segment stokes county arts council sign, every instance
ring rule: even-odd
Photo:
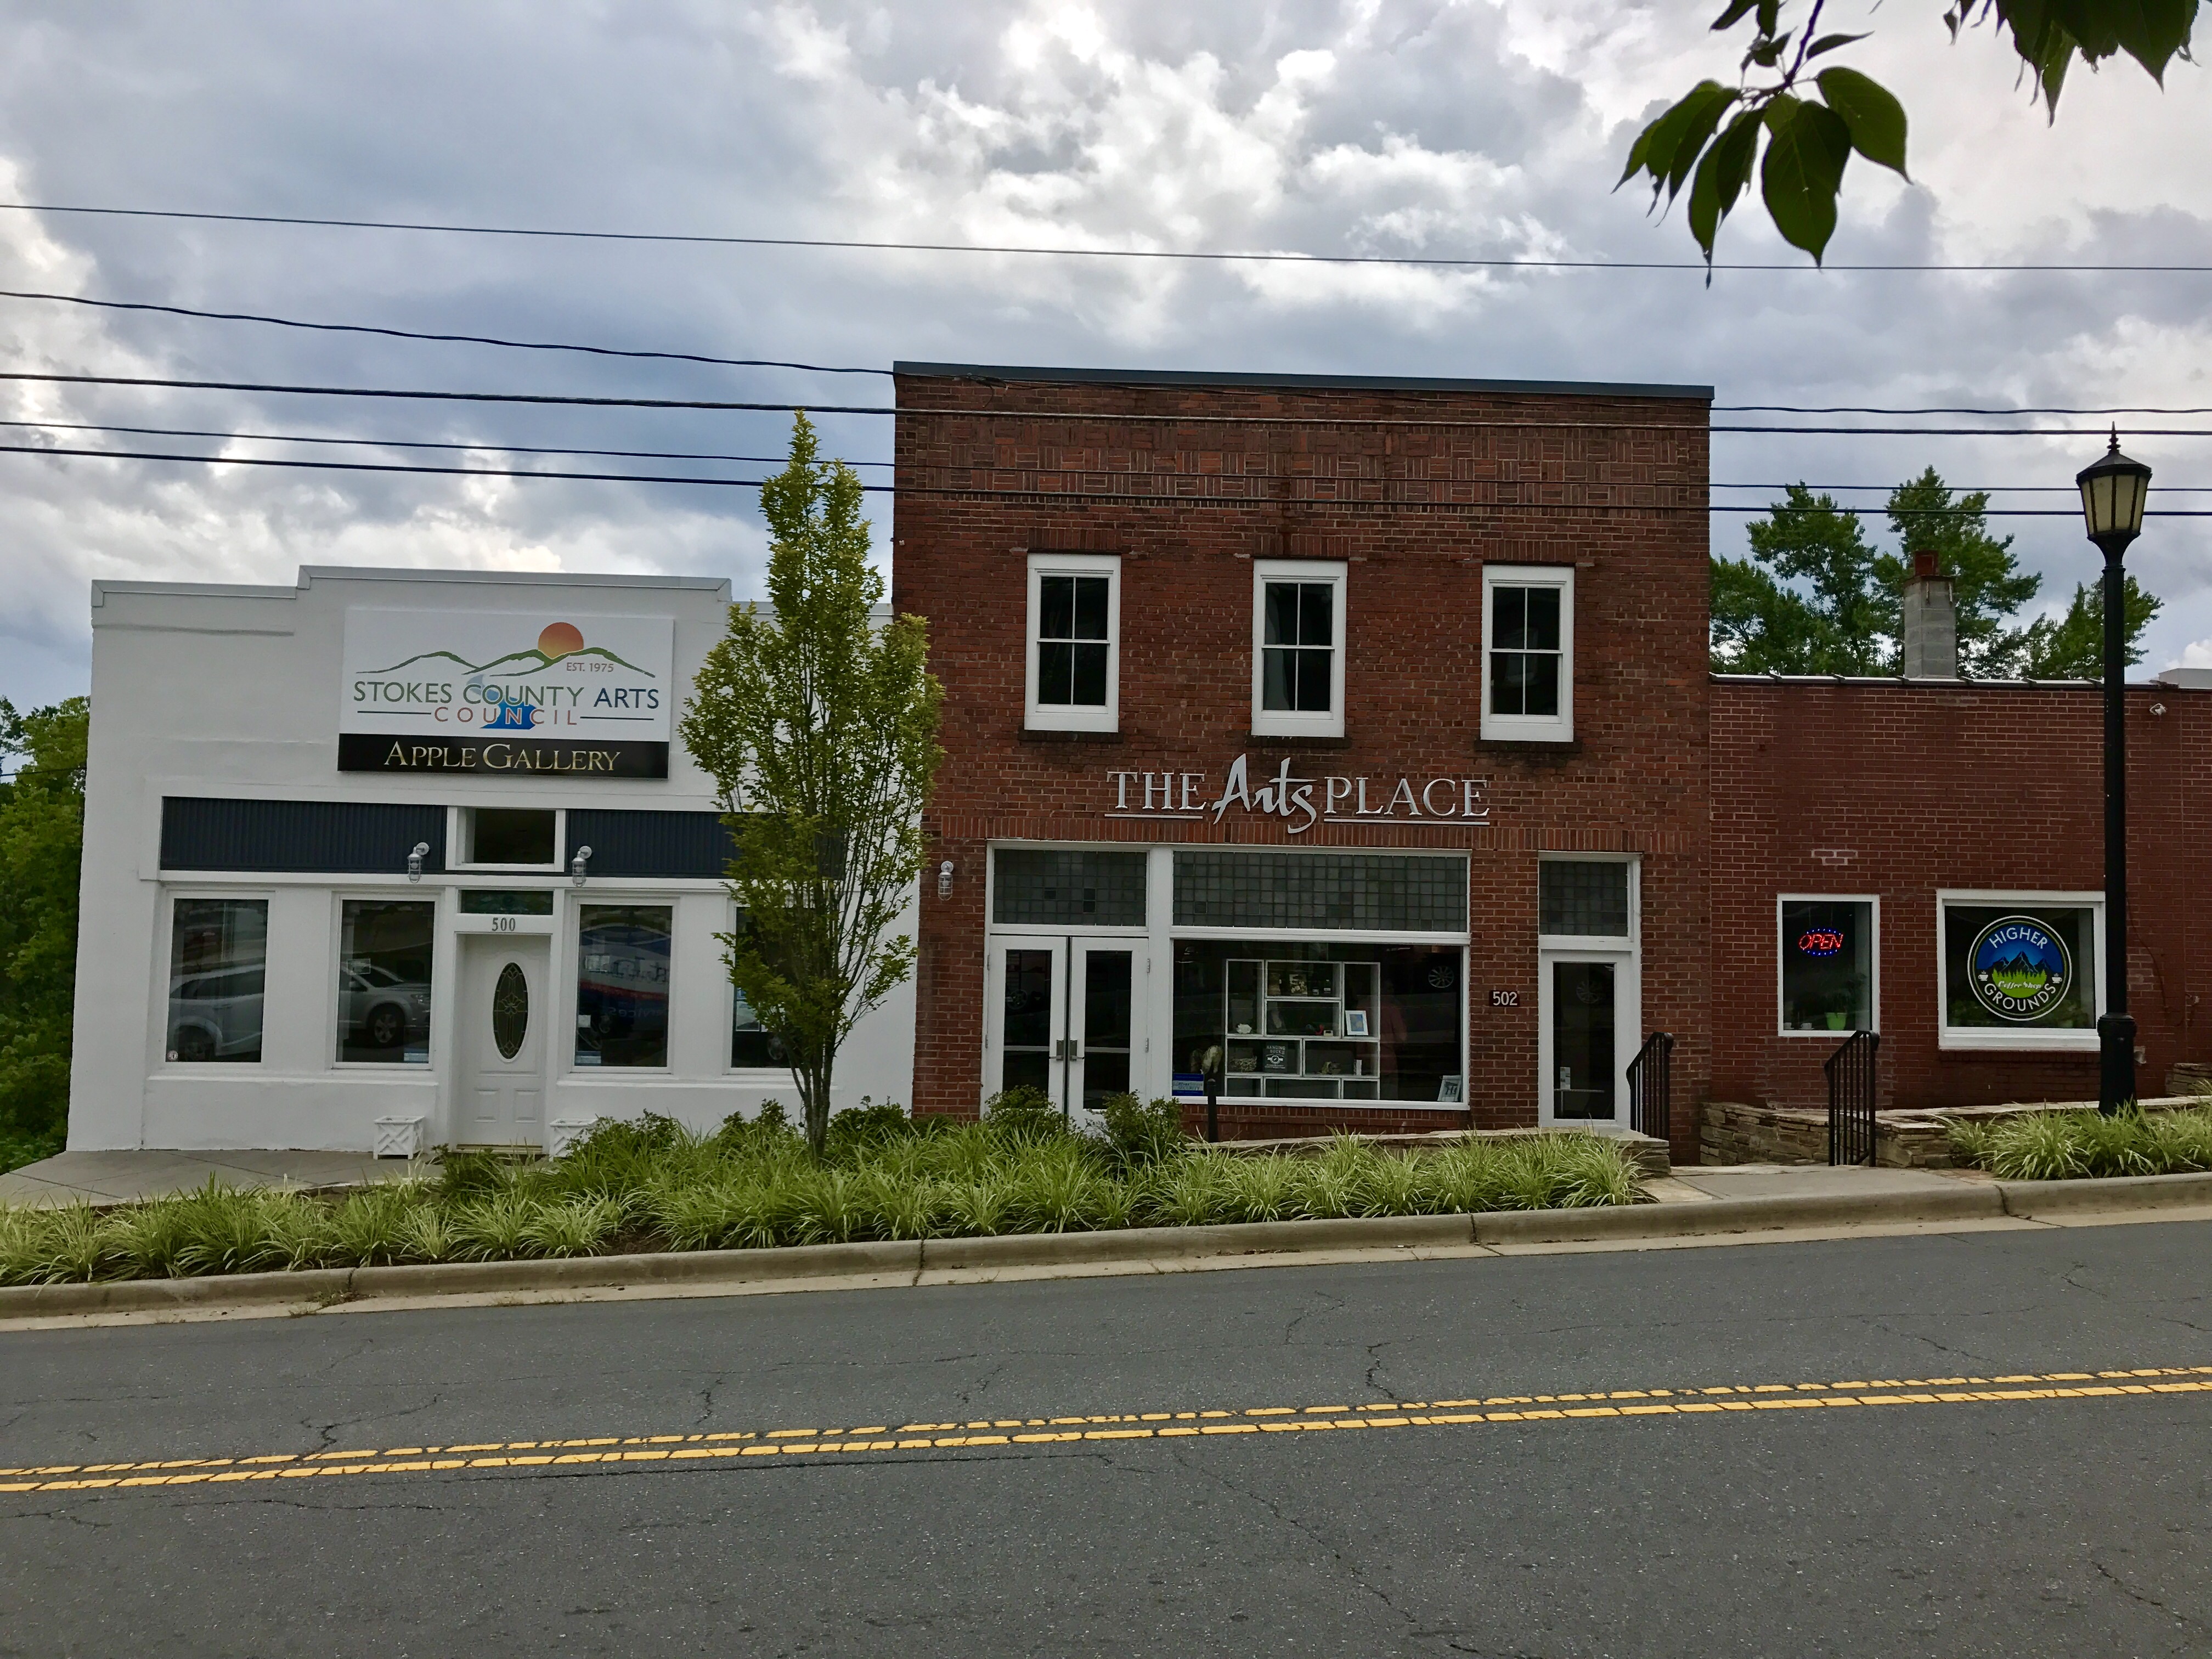
[[[343,771],[474,772],[663,779],[668,775],[673,623],[668,617],[597,617],[578,622],[545,614],[351,609],[345,622],[338,766]]]

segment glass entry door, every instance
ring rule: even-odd
[[[1595,1127],[1618,1127],[1625,1122],[1626,1066],[1632,1048],[1624,1051],[1623,1037],[1638,1029],[1639,1016],[1631,957],[1595,952],[1546,952],[1542,960],[1540,1056],[1540,1089],[1543,1121]]]
[[[985,1094],[1024,1086],[1042,1091],[1076,1127],[1097,1127],[1099,1106],[1107,1096],[1132,1090],[1145,1046],[1141,1032],[1142,981],[1148,965],[1145,940],[1068,938],[997,939],[990,951]]]

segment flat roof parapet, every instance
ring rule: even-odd
[[[1352,391],[1484,395],[1535,395],[1672,399],[1710,403],[1715,394],[1711,386],[1405,376],[1054,368],[894,361],[894,375],[916,378],[1039,384],[1074,384],[1113,386],[1275,391]]]

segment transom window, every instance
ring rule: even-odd
[[[1336,562],[1261,562],[1256,569],[1254,732],[1264,734],[1342,735],[1343,692],[1345,567]]]
[[[1559,741],[1571,739],[1572,652],[1572,569],[1566,567],[1486,567],[1485,573],[1483,736],[1489,739]]]
[[[1118,726],[1118,559],[1109,556],[1042,554],[1031,556],[1027,661],[1027,724],[1034,728],[1112,731]]]

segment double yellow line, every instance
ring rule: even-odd
[[[873,1455],[968,1448],[1362,1430],[1438,1429],[1477,1425],[1876,1407],[1954,1405],[2212,1393],[2212,1366],[2200,1366],[1659,1389],[1401,1401],[940,1422],[647,1436],[511,1441],[213,1458],[0,1468],[0,1492],[67,1492],[485,1469],[557,1468],[598,1470],[766,1457]]]

